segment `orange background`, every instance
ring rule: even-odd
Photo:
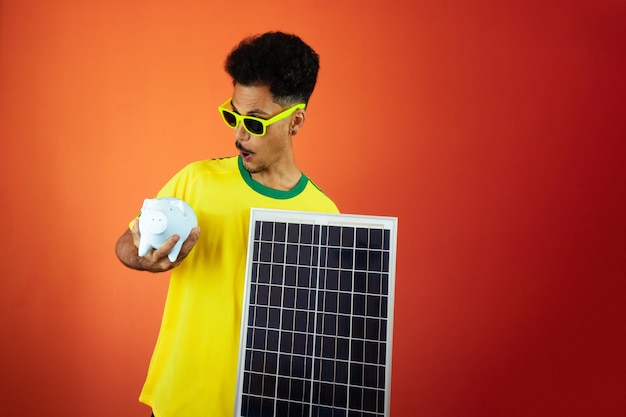
[[[221,68],[225,55],[245,35],[276,29],[298,33],[320,53],[322,67],[305,128],[295,139],[299,164],[337,203],[345,213],[399,216],[399,230],[391,416],[622,416],[626,414],[626,131],[624,127],[626,4],[620,0],[583,0],[567,2],[477,0],[253,2],[78,0],[0,1],[0,189],[3,225],[0,321],[0,411],[5,416],[147,416],[150,412],[137,401],[158,329],[168,278],[127,270],[114,258],[114,243],[144,201],[187,161],[234,154],[232,131],[223,126],[215,107],[231,95],[230,81]]]

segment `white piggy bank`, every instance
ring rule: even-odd
[[[141,215],[139,219],[140,240],[138,250],[138,256],[145,256],[152,248],[156,249],[162,245],[167,239],[176,234],[181,237],[168,255],[171,262],[176,261],[183,243],[189,235],[192,229],[198,225],[197,219],[194,211],[192,207],[182,199],[171,197],[165,197],[154,199],[145,199],[141,211]]]

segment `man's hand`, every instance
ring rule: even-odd
[[[197,241],[200,233],[199,227],[195,227],[183,244],[180,252],[176,261],[172,262],[168,259],[168,254],[180,238],[178,235],[173,235],[157,249],[153,249],[144,256],[138,256],[138,249],[140,237],[138,221],[139,220],[135,219],[131,230],[127,230],[118,240],[116,247],[116,253],[121,262],[128,267],[138,270],[143,270],[153,272],[162,272],[167,271],[179,265],[187,256]]]

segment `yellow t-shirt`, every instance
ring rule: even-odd
[[[189,203],[196,213],[200,229],[200,239],[184,262],[172,271],[160,331],[140,400],[151,407],[156,417],[223,417],[233,415],[236,386],[242,303],[250,211],[251,207],[338,213],[336,205],[304,175],[295,187],[288,191],[274,190],[254,181],[244,168],[238,156],[191,163],[174,176],[158,193],[158,197],[178,197]]]

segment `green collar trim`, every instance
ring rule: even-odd
[[[288,199],[296,196],[303,192],[309,180],[303,173],[300,179],[296,185],[291,189],[287,191],[273,189],[262,184],[253,179],[248,171],[244,168],[242,157],[238,155],[238,165],[240,173],[247,185],[255,191],[270,198],[279,199]]]

